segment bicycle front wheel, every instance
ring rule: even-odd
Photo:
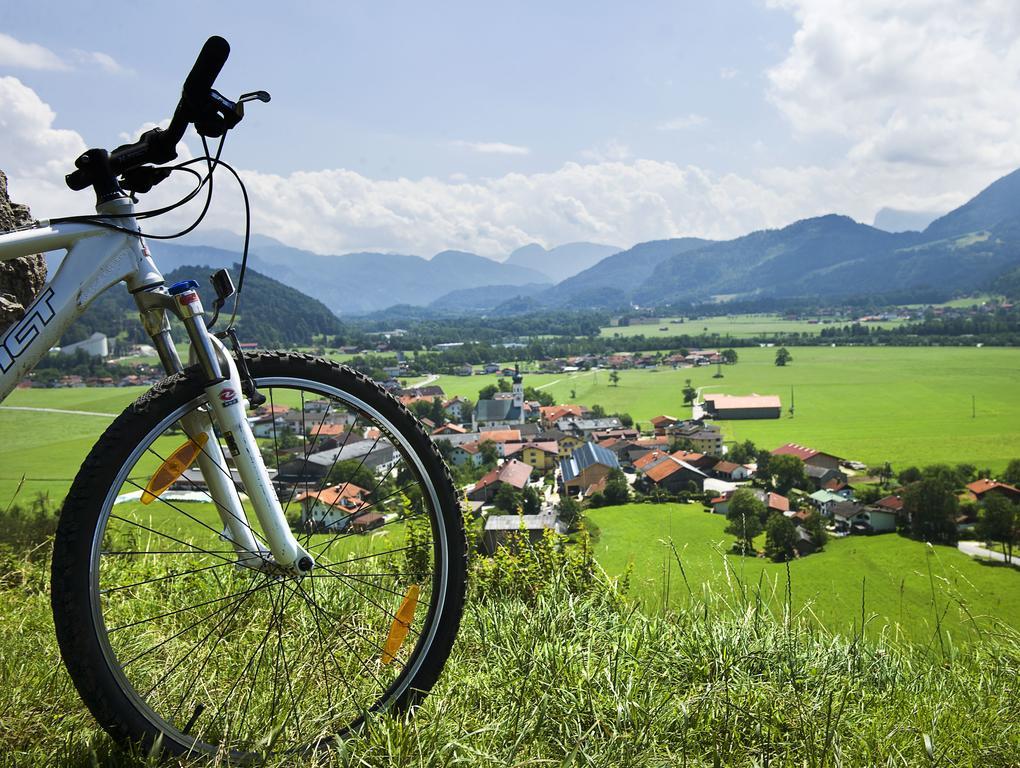
[[[52,597],[55,624],[62,655],[78,691],[100,724],[118,740],[160,746],[172,754],[224,754],[236,759],[312,750],[335,743],[375,712],[406,707],[432,688],[450,651],[462,613],[466,574],[464,529],[457,497],[442,459],[414,417],[375,383],[347,368],[308,356],[261,352],[246,359],[265,404],[249,415],[292,529],[317,562],[313,573],[302,578],[284,574],[237,552],[224,528],[224,508],[194,464],[197,453],[213,451],[188,440],[180,422],[211,421],[197,371],[188,370],[157,385],[114,421],[85,460],[65,503],[55,542]],[[234,476],[255,540],[265,543],[238,479]],[[151,481],[161,472],[175,478],[168,487]]]

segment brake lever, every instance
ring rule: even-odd
[[[270,95],[267,91],[261,90],[245,93],[238,97],[235,107],[235,112],[240,120],[244,115],[244,103],[251,101],[259,101],[267,104],[271,99]]]

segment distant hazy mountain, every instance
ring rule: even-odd
[[[338,256],[325,256],[265,240],[250,249],[249,263],[252,267],[323,302],[338,315],[362,314],[398,304],[425,305],[454,290],[465,290],[495,285],[551,284],[550,280],[543,274],[524,267],[500,263],[474,254],[457,251],[443,251],[429,260],[416,256],[376,253],[355,253]],[[200,264],[219,268],[240,260],[239,252],[204,246],[185,246],[155,240],[151,246],[159,264],[166,271],[185,264]]]
[[[541,299],[546,303],[561,306],[609,306],[628,301],[631,287],[638,285],[653,275],[662,263],[671,257],[708,245],[711,241],[695,238],[680,238],[638,244],[632,248],[605,258],[597,264],[562,282],[542,295]]]
[[[989,231],[1006,222],[1020,220],[1020,169],[995,181],[968,202],[931,223],[924,231],[926,239],[958,236],[962,234],[984,230]]]
[[[873,223],[873,227],[892,233],[911,231],[922,231],[933,221],[941,215],[937,212],[907,211],[891,208],[882,208],[877,213]]]
[[[562,245],[547,250],[541,245],[535,243],[521,247],[511,253],[504,264],[526,267],[544,274],[553,282],[559,282],[580,272],[594,265],[603,259],[620,251],[619,247],[586,242],[576,242]]]
[[[452,291],[432,301],[428,306],[432,308],[452,311],[475,312],[483,312],[490,311],[496,307],[515,300],[529,298],[549,289],[549,283],[532,283],[523,285],[496,285]]]
[[[995,182],[966,204],[934,221],[923,231],[893,233],[853,221],[846,216],[830,215],[799,221],[781,229],[757,232],[721,243],[688,239],[644,243],[607,259],[538,296],[545,305],[621,307],[632,303],[644,306],[766,297],[839,297],[918,292],[939,292],[947,294],[984,288],[1020,265],[1020,170]]]

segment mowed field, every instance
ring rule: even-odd
[[[606,337],[629,337],[641,335],[649,338],[688,335],[716,334],[724,338],[728,337],[736,339],[797,333],[817,336],[823,328],[835,326],[840,327],[851,323],[851,320],[812,323],[807,320],[787,320],[780,316],[772,314],[749,314],[745,315],[727,315],[699,318],[683,318],[684,322],[674,322],[682,316],[666,316],[655,322],[635,323],[625,326],[608,326],[600,329],[600,335]],[[901,325],[902,321],[867,322],[867,327],[893,328]]]
[[[893,534],[870,537],[849,537],[830,540],[825,550],[789,563],[789,585],[793,608],[831,630],[848,634],[860,628],[863,613],[867,633],[923,643],[936,642],[938,625],[955,640],[976,640],[999,621],[1020,630],[1020,569],[977,562],[952,547],[934,547]],[[586,514],[597,537],[594,546],[597,559],[610,576],[621,576],[631,567],[629,596],[652,612],[705,591],[722,595],[753,594],[759,587],[764,600],[776,610],[782,610],[787,588],[787,566],[762,559],[726,554],[734,538],[723,532],[727,521],[695,504],[633,504],[591,510]]]
[[[774,366],[775,348],[738,348],[739,363],[722,367],[724,379],[714,379],[715,366],[690,369],[622,370],[618,387],[610,384],[608,370],[560,375],[525,375],[525,386],[536,386],[551,393],[558,403],[600,404],[609,412],[627,412],[646,428],[650,418],[660,414],[689,417],[691,408],[682,406],[682,391],[686,378],[703,391],[741,395],[754,393],[780,395],[784,410],[782,419],[720,422],[728,440],[750,439],[768,448],[794,441],[872,465],[889,460],[896,469],[937,462],[968,462],[1000,472],[1011,458],[1020,457],[1020,398],[1016,397],[1020,374],[1020,350],[1000,348],[791,347],[794,361],[786,367]],[[437,383],[448,393],[477,398],[479,388],[496,381],[497,376],[441,377]],[[792,387],[796,416],[788,415]]]

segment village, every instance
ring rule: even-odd
[[[446,396],[441,387],[430,384],[394,390],[394,395],[419,418],[452,469],[466,510],[479,528],[481,546],[486,554],[522,537],[534,542],[548,531],[566,535],[575,530],[584,509],[637,501],[646,503],[697,502],[709,513],[732,518],[743,496],[762,519],[733,544],[760,555],[750,542],[773,518],[782,519],[785,557],[803,557],[820,550],[829,536],[872,535],[910,529],[912,522],[901,495],[902,486],[860,463],[817,448],[791,443],[761,450],[725,443],[720,421],[779,418],[782,408],[779,396],[707,394],[692,405],[690,418],[656,415],[643,430],[625,415],[605,414],[602,408],[575,403],[546,405],[525,396],[524,376],[518,369],[493,368],[509,376],[509,391],[481,390],[478,401]],[[331,412],[328,401],[306,401],[303,409],[264,405],[250,420],[256,436],[286,450],[270,471],[280,497],[300,503],[300,518],[293,523],[308,532],[370,532],[400,517],[400,503],[393,496],[389,474],[401,461],[396,449],[378,430],[359,430],[354,416]],[[1014,485],[976,477],[959,490],[963,504],[953,523],[961,535],[975,527],[978,506],[990,493],[1018,501],[1020,492]],[[201,476],[191,472],[175,486],[180,493],[191,492]]]

